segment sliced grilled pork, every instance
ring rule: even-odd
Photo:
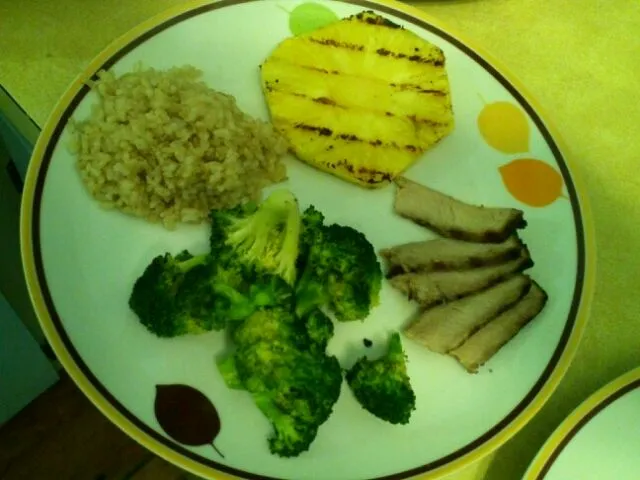
[[[409,300],[415,300],[425,308],[447,301],[453,301],[470,294],[489,288],[515,273],[521,272],[533,266],[528,250],[524,247],[520,253],[520,257],[501,264],[460,271],[445,271],[422,273],[408,273],[398,275],[390,279],[391,285],[408,296]]]
[[[486,290],[463,298],[456,301],[434,307],[423,312],[405,331],[406,336],[422,344],[434,352],[446,353],[461,345],[464,341],[498,315],[512,306],[526,294],[532,284],[528,275],[518,274]]]
[[[521,210],[510,208],[495,208],[471,205],[402,177],[397,177],[395,181],[397,188],[394,206],[396,213],[417,223],[431,229],[445,237],[469,241],[495,243],[503,242],[518,229],[527,227]]]
[[[500,243],[479,243],[443,238],[408,243],[381,250],[380,255],[385,259],[387,266],[388,278],[401,273],[416,272],[427,272],[447,270],[464,270],[477,267],[493,265],[518,258],[524,246],[517,235],[513,235]]]
[[[457,359],[468,372],[475,373],[481,365],[485,363],[494,355],[524,327],[540,313],[546,304],[548,298],[546,292],[533,280],[530,290],[520,301],[491,321],[475,333],[461,345],[449,353]]]

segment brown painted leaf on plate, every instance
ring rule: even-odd
[[[211,445],[221,457],[225,457],[216,447],[213,442],[219,433],[221,428],[220,418],[216,409],[210,400],[200,391],[187,385],[178,384],[156,385],[155,410],[155,415],[161,427],[171,438],[180,443],[191,446]]]

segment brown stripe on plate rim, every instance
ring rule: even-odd
[[[579,433],[581,429],[585,427],[587,423],[597,416],[604,409],[628,393],[640,387],[640,378],[621,388],[603,400],[595,407],[586,414],[565,436],[549,456],[539,474],[535,480],[543,480],[549,472],[554,463],[573,438]]]
[[[493,76],[519,103],[528,114],[541,133],[552,152],[564,180],[572,208],[576,230],[578,265],[575,288],[570,312],[559,342],[547,366],[538,380],[521,402],[494,427],[465,446],[435,461],[406,471],[368,480],[400,480],[423,474],[445,465],[471,452],[490,440],[517,418],[538,394],[546,383],[559,361],[575,324],[583,288],[585,261],[584,227],[576,190],[561,152],[543,122],[533,108],[510,82],[490,64],[471,49],[452,36],[425,21],[387,6],[364,0],[338,0],[345,3],[381,12],[399,18],[431,33],[450,43]],[[71,342],[61,322],[47,284],[41,249],[40,232],[41,200],[52,153],[68,120],[89,90],[88,85],[83,85],[65,109],[46,146],[37,176],[33,199],[32,236],[35,268],[41,294],[59,336],[67,351],[83,374],[96,390],[135,427],[153,439],[183,456],[219,471],[251,480],[286,480],[275,477],[268,477],[236,469],[203,457],[164,437],[139,419],[115,398],[90,370]],[[100,70],[108,69],[129,52],[162,31],[189,18],[214,10],[261,0],[220,0],[182,13],[152,28],[130,42],[105,61],[96,71],[92,77]]]

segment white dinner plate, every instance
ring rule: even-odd
[[[205,478],[239,478],[322,480],[436,478],[479,460],[509,439],[537,412],[556,387],[571,361],[586,321],[594,274],[594,248],[590,214],[585,197],[555,133],[517,81],[476,47],[420,11],[400,3],[364,1],[318,1],[312,6],[289,0],[228,0],[217,2],[186,2],[140,25],[116,41],[91,62],[69,88],[46,123],[33,155],[23,194],[21,237],[26,276],[35,309],[52,347],[75,382],[112,422],[153,452]],[[207,247],[206,225],[181,226],[173,231],[121,213],[100,208],[83,187],[67,145],[70,118],[85,118],[96,98],[85,83],[103,68],[126,73],[138,62],[161,69],[188,64],[201,69],[209,86],[235,96],[241,109],[266,121],[269,117],[260,86],[258,65],[313,12],[340,18],[371,9],[439,46],[445,53],[456,121],[455,131],[406,171],[406,176],[471,203],[522,208],[529,226],[520,233],[536,263],[529,273],[550,296],[544,311],[473,376],[451,358],[436,354],[405,338],[404,343],[418,406],[408,426],[392,426],[373,417],[359,406],[345,385],[332,417],[324,424],[310,450],[293,460],[270,455],[265,439],[271,427],[244,392],[227,390],[212,360],[226,347],[223,335],[216,333],[160,341],[143,328],[126,304],[134,280],[151,258],[164,252]],[[351,225],[362,231],[377,249],[435,235],[393,213],[393,187],[367,190],[324,174],[289,156],[287,186],[296,194],[302,208],[313,203],[330,221]],[[154,403],[163,386],[179,384],[195,390],[214,406],[221,419],[221,431],[211,433],[222,456],[210,445],[188,446],[166,435],[154,413]],[[416,309],[385,282],[380,304],[364,323],[338,325],[330,348],[345,365],[364,352],[349,347],[367,337],[379,346],[390,330],[399,329]]]

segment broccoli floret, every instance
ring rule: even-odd
[[[239,263],[243,268],[245,277],[259,277],[266,274],[278,275],[291,286],[296,278],[296,262],[299,251],[299,241],[301,225],[301,217],[295,196],[287,190],[278,190],[269,195],[259,206],[251,202],[232,209],[212,211],[210,215],[212,223],[212,228],[210,237],[211,253],[217,263],[228,264]]]
[[[305,317],[305,325],[307,333],[312,343],[311,348],[317,349],[323,353],[326,349],[329,341],[332,337],[334,333],[334,325],[330,318],[319,309],[315,309]]]
[[[378,303],[382,279],[381,267],[372,245],[362,233],[350,227],[335,224],[327,226],[314,226],[314,239],[309,248],[304,269],[296,286],[296,313],[300,316],[304,316],[314,308],[328,307],[339,321],[363,320]]]
[[[285,457],[296,456],[307,450],[316,436],[318,428],[327,420],[339,396],[342,380],[342,372],[337,359],[317,349],[310,348],[314,343],[307,331],[307,323],[294,315],[292,309],[279,306],[259,310],[233,328],[232,337],[236,346],[233,356],[238,378],[245,389],[249,391],[257,405],[273,425],[274,432],[269,441],[270,452]],[[225,375],[225,364],[220,371]]]
[[[186,275],[177,293],[173,315],[177,317],[198,319],[199,323],[205,331],[220,330],[226,326],[227,320],[227,312],[232,304],[238,308],[244,306],[248,301],[231,287],[229,292],[225,292],[224,296],[215,291],[213,287],[216,281],[215,266],[209,261],[189,271]],[[234,280],[235,284],[240,280]]]
[[[211,261],[199,266],[188,272],[177,296],[177,310],[191,317],[199,319],[202,326],[208,330],[222,330],[231,322],[242,320],[249,316],[260,307],[285,304],[292,302],[293,296],[292,288],[283,280],[279,277],[274,275],[264,275],[258,278],[248,279],[243,277],[242,270],[235,265],[221,265]]]
[[[239,376],[233,355],[227,355],[222,357],[216,361],[216,365],[222,376],[224,381],[228,388],[238,390],[243,390],[244,386]]]
[[[303,271],[306,264],[306,262],[311,245],[317,241],[324,225],[324,215],[311,204],[303,213],[301,219],[301,226],[299,246],[299,253],[297,261],[297,266],[298,272]]]
[[[403,350],[399,333],[395,332],[390,337],[387,354],[375,360],[369,360],[365,357],[360,358],[346,374],[346,380],[356,398],[362,407],[377,417],[393,424],[407,424],[415,407],[415,394],[411,386],[406,367],[406,357]]]
[[[232,332],[232,338],[235,344],[240,347],[249,348],[258,342],[273,343],[281,341],[288,343],[293,343],[293,340],[298,333],[296,324],[296,320],[289,309],[285,307],[262,308],[256,312],[238,325]]]
[[[273,428],[273,433],[269,438],[269,448],[271,452],[282,457],[294,457],[307,450],[317,435],[318,426],[311,423],[297,421],[295,417],[291,416],[284,412],[274,405],[269,395],[261,393],[257,393],[252,395],[254,402],[271,423]]]
[[[214,261],[210,255],[193,256],[184,251],[174,257],[170,253],[154,258],[134,285],[129,301],[130,306],[145,327],[160,337],[174,337],[179,335],[204,333],[213,330],[222,330],[231,322],[242,320],[261,307],[291,303],[293,299],[293,291],[291,286],[278,276],[265,274],[259,277],[245,277],[243,269],[236,264],[220,264]]]
[[[277,405],[302,421],[306,421],[319,426],[328,419],[339,397],[342,383],[342,370],[337,358],[320,352],[307,351],[301,353],[291,367],[289,382],[282,384],[279,389],[279,394],[276,398]]]
[[[130,307],[138,317],[141,323],[150,331],[160,337],[170,337],[190,333],[201,333],[206,331],[206,327],[200,323],[198,319],[185,314],[181,315],[176,315],[178,300],[178,294],[189,272],[207,262],[207,255],[193,256],[184,250],[174,257],[169,253],[155,257],[145,269],[141,276],[135,282],[128,302]]]

